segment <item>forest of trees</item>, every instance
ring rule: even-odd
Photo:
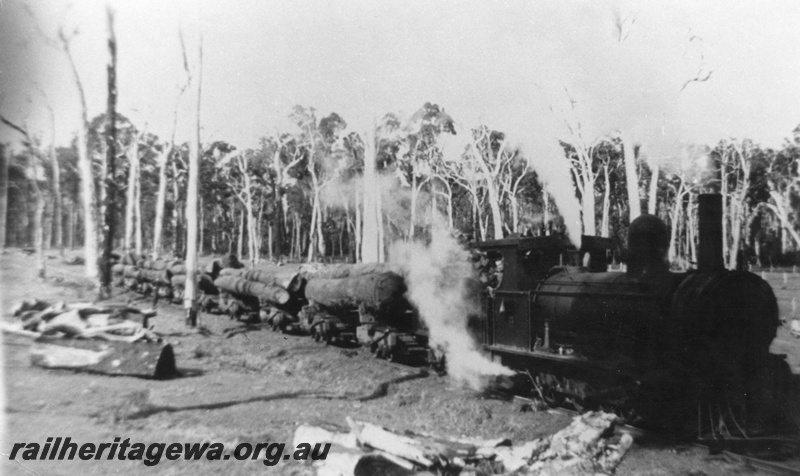
[[[365,138],[348,129],[346,120],[335,113],[319,118],[314,108],[297,106],[290,115],[297,129],[263,137],[259,149],[242,149],[221,140],[202,146],[199,167],[199,254],[234,253],[248,260],[320,260],[359,261],[363,230]],[[452,120],[438,105],[427,103],[405,124],[395,113],[384,116],[375,133],[375,172],[381,194],[380,234],[385,246],[394,240],[422,238],[433,220],[440,220],[476,241],[515,235],[538,235],[564,228],[555,204],[549,199],[523,152],[507,147],[503,132],[481,127],[472,128],[469,143],[459,160],[447,160],[440,150],[441,136],[454,133]],[[670,259],[678,266],[689,266],[696,254],[696,197],[698,193],[721,192],[725,194],[725,257],[730,268],[742,265],[742,256],[766,266],[792,260],[800,245],[798,214],[800,138],[798,129],[780,150],[762,148],[748,140],[722,140],[713,147],[695,147],[684,157],[654,168],[641,158],[637,162],[638,200],[671,227]],[[186,203],[189,147],[141,130],[118,114],[115,182],[121,197],[115,201],[117,220],[114,248],[159,256],[184,257],[186,250]],[[3,236],[5,246],[33,247],[40,232],[45,250],[81,247],[86,239],[78,164],[78,137],[70,148],[45,146],[34,136],[24,150],[3,146],[3,197],[7,210]],[[563,143],[564,155],[550,160],[570,160],[577,197],[585,211],[587,202],[595,214],[588,222],[584,213],[583,233],[609,236],[624,246],[630,210],[621,138],[610,136],[588,145]],[[95,195],[92,202],[98,218],[104,205],[107,114],[89,120],[86,148],[92,163]]]
[[[696,196],[714,191],[724,194],[724,257],[730,269],[750,264],[769,266],[795,262],[800,245],[800,128],[794,130],[781,148],[765,148],[745,138],[720,138],[718,143],[684,148],[682,156],[653,159],[618,130],[588,142],[575,124],[552,157],[531,157],[504,132],[477,123],[461,129],[441,104],[425,103],[410,117],[387,112],[368,130],[354,128],[339,113],[320,114],[313,107],[295,106],[288,116],[293,127],[262,136],[258,148],[242,148],[223,140],[202,143],[200,121],[202,90],[202,38],[196,55],[189,55],[181,35],[185,83],[178,88],[171,136],[161,138],[116,110],[116,47],[112,12],[108,10],[108,100],[106,112],[89,117],[81,78],[72,56],[71,39],[62,29],[54,39],[37,30],[42,40],[67,58],[80,102],[81,124],[69,147],[60,147],[27,130],[25,124],[0,113],[0,121],[20,140],[0,145],[0,247],[36,248],[42,277],[45,273],[42,252],[83,247],[89,277],[97,277],[99,257],[116,250],[187,259],[187,265],[199,255],[233,253],[247,261],[382,261],[392,241],[424,239],[434,223],[456,230],[467,240],[479,241],[512,236],[539,236],[579,225],[565,221],[565,208],[574,207],[583,234],[610,237],[624,250],[628,224],[642,211],[660,216],[671,229],[669,257],[674,267],[686,269],[697,259]],[[557,203],[537,174],[554,161],[567,161],[574,193]],[[182,144],[175,140],[177,121],[191,122],[197,136]],[[197,108],[192,118],[179,117],[177,104],[187,96]],[[51,137],[55,137],[56,118],[45,97],[44,105],[50,112]]]

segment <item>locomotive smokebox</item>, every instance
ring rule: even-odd
[[[669,267],[667,260],[667,253],[670,236],[669,229],[658,217],[648,214],[644,214],[634,220],[629,227],[629,244],[628,275],[633,276],[655,275],[668,273]]]
[[[702,194],[698,196],[698,230],[699,228],[697,265],[699,271],[707,271],[724,269],[723,252],[722,223],[722,196],[719,194]]]

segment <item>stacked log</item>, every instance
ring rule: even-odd
[[[121,264],[126,265],[136,265],[141,258],[140,256],[139,256],[135,253],[131,251],[124,254],[121,259]]]
[[[145,282],[160,285],[171,286],[171,275],[169,271],[165,269],[158,270],[152,269],[140,269],[138,272],[138,278],[140,282]]]
[[[122,263],[118,263],[113,265],[111,270],[112,272],[112,282],[114,286],[122,286],[124,283],[124,271],[125,265],[121,264]]]
[[[215,295],[219,293],[219,289],[214,285],[214,281],[210,275],[204,273],[199,276],[198,281],[198,288],[203,294]],[[185,274],[173,275],[171,279],[171,284],[174,290],[178,290],[182,292],[185,287],[186,278]]]
[[[275,286],[230,275],[223,275],[215,280],[214,284],[217,288],[230,294],[248,296],[258,298],[270,302],[281,305],[288,303],[291,297],[287,290],[279,286]]]
[[[223,269],[239,269],[244,268],[244,264],[241,263],[235,255],[232,254],[221,258],[212,260],[203,266],[204,272],[210,276],[214,280],[219,277]]]
[[[261,266],[256,269],[241,269],[225,268],[220,271],[220,276],[232,276],[273,286],[278,286],[292,293],[300,292],[305,281],[300,272],[300,266],[296,265],[277,266],[277,265]]]
[[[361,303],[372,309],[382,310],[389,308],[392,304],[401,301],[406,290],[405,283],[402,276],[390,271],[367,274],[351,275],[341,278],[320,278],[321,273],[316,274],[306,283],[305,295],[308,300],[325,307],[333,309],[357,308]]]
[[[339,279],[369,275],[389,273],[402,274],[399,266],[388,263],[362,263],[358,264],[341,264],[329,265],[308,273],[309,278],[318,279]]]

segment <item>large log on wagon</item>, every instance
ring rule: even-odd
[[[126,265],[136,265],[141,258],[141,257],[136,254],[135,252],[131,251],[129,252],[124,254],[121,259],[121,264]]]
[[[171,345],[157,342],[138,341],[133,343],[88,339],[74,339],[45,336],[41,336],[35,340],[30,352],[31,363],[36,366],[47,368],[58,368],[78,370],[114,375],[126,375],[158,379],[170,378],[178,375],[175,363],[174,353]]]
[[[239,269],[245,267],[234,254],[220,258],[201,260],[199,268],[214,279],[215,279],[220,275],[220,271],[225,268]],[[185,263],[179,259],[169,264],[167,268],[173,276],[176,275],[186,275],[186,270]]]
[[[212,277],[205,273],[202,273],[198,278],[198,289],[205,294],[215,295],[219,294],[219,289],[214,284]],[[185,287],[186,275],[174,275],[171,279],[171,284],[174,289],[184,289]]]
[[[325,265],[315,270],[309,270],[307,273],[309,279],[340,279],[375,274],[379,274],[391,272],[397,274],[401,274],[401,270],[398,265],[387,263],[361,263],[357,264],[343,263],[332,265]]]
[[[171,276],[169,272],[165,269],[161,270],[145,269],[140,269],[138,277],[140,281],[144,282],[155,283],[153,284],[171,285]]]
[[[234,269],[241,269],[245,267],[238,259],[236,255],[230,254],[232,255],[225,256],[221,258],[215,259],[205,265],[203,269],[208,274],[215,279],[220,276],[222,270],[227,268]]]
[[[393,304],[401,301],[406,290],[403,278],[396,273],[384,272],[363,275],[340,279],[323,279],[313,278],[306,283],[305,294],[308,300],[323,306],[334,309],[355,308],[362,304],[377,310],[385,310]]]
[[[113,265],[111,269],[112,273],[113,276],[118,277],[124,276],[124,273],[125,265],[121,264],[122,263],[118,263]]]
[[[144,259],[139,261],[139,268],[150,270],[157,270],[159,271],[168,269],[169,265],[165,260],[161,259],[152,260],[148,259]]]
[[[268,266],[262,266],[256,269],[239,269],[225,268],[220,271],[220,275],[225,276],[233,276],[252,281],[258,282],[272,286],[279,286],[293,293],[301,290],[303,283],[303,279],[300,274],[299,266],[295,265],[279,266],[273,264]]]
[[[125,278],[134,279],[138,279],[139,277],[139,272],[140,270],[134,265],[124,265],[123,271],[123,275]]]
[[[285,304],[289,301],[291,296],[287,290],[278,286],[274,286],[229,275],[219,277],[214,281],[214,285],[221,291],[225,291],[229,293],[255,297],[281,305]]]

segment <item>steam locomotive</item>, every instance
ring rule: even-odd
[[[495,240],[478,245],[482,253],[498,265],[497,282],[490,290],[485,320],[480,324],[480,339],[493,358],[524,373],[531,390],[552,402],[609,407],[650,419],[656,415],[670,421],[699,421],[697,431],[719,431],[721,425],[746,433],[787,419],[774,404],[786,390],[791,375],[783,356],[770,354],[769,348],[779,325],[777,301],[770,286],[758,276],[746,271],[725,270],[722,253],[722,197],[712,194],[699,196],[699,241],[697,270],[671,273],[666,257],[671,232],[656,216],[642,215],[630,224],[627,272],[608,272],[606,258],[612,246],[607,239],[584,236],[580,248],[571,247],[563,237],[552,236]]]

